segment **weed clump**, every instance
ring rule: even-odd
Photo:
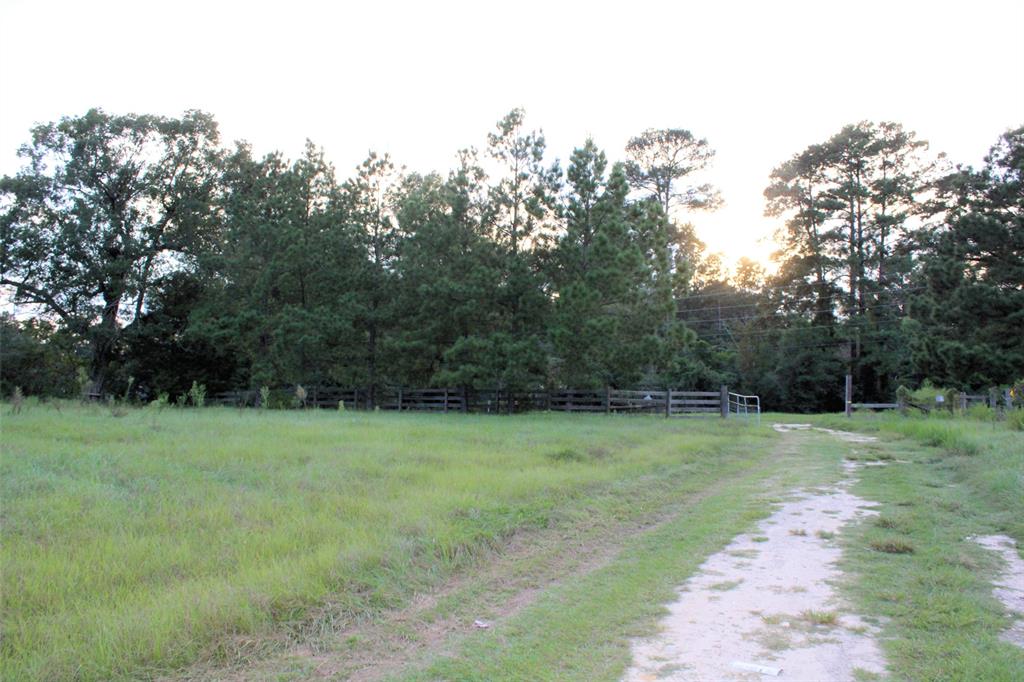
[[[708,588],[715,591],[728,591],[733,589],[739,586],[743,582],[741,578],[741,580],[729,581],[725,581],[713,584]]]
[[[838,624],[838,613],[834,611],[827,611],[805,610],[800,615],[801,619],[813,625],[822,626],[834,626]]]
[[[585,455],[574,449],[570,448],[566,448],[550,453],[546,456],[553,461],[558,462],[582,462],[587,459]]]
[[[612,452],[606,448],[598,446],[592,447],[583,452],[573,448],[565,448],[548,454],[547,457],[556,462],[581,462],[601,460],[608,458]]]
[[[870,541],[870,547],[875,551],[893,554],[913,554],[915,550],[912,544],[902,539],[887,539],[889,540]]]

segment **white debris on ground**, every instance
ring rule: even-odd
[[[878,437],[851,432],[818,427],[814,427],[810,424],[798,423],[777,423],[773,425],[773,429],[780,433],[787,433],[791,431],[800,431],[813,430],[821,432],[828,433],[848,442],[859,443],[876,442]]]
[[[679,592],[679,600],[670,605],[659,635],[633,643],[633,665],[624,678],[631,681],[664,680],[756,680],[775,673],[788,680],[854,680],[858,669],[864,673],[884,674],[885,661],[874,638],[879,630],[856,616],[838,595],[833,584],[843,576],[835,564],[842,554],[833,537],[848,522],[873,512],[870,503],[847,492],[849,481],[817,494],[803,493],[778,508],[754,533],[741,535],[722,551],[709,558]]]
[[[1012,626],[1002,634],[1001,638],[1024,649],[1024,560],[1020,557],[1013,539],[1003,534],[970,538],[980,545],[999,554],[1005,563],[1004,568],[994,583],[993,595],[1003,604],[1007,611],[1016,616]]]

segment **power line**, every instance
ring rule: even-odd
[[[722,310],[733,308],[737,308],[752,307],[760,305],[764,302],[764,300],[747,303],[737,304],[722,306],[709,306],[702,308],[695,308],[679,309],[678,312],[684,312],[689,313],[696,312]],[[897,290],[900,294],[922,290],[928,288],[924,286],[908,288]],[[688,301],[688,298],[677,299],[677,303]],[[817,299],[805,301],[809,303],[818,303]],[[787,303],[800,302],[798,301],[787,301]],[[733,293],[727,295],[745,295]],[[837,293],[837,298],[841,295]]]
[[[762,330],[741,333],[740,339],[752,336],[763,336],[788,332],[798,332],[803,330],[816,329],[841,329],[836,325],[829,324],[825,325],[810,325],[795,327],[784,327]],[[863,335],[876,335],[882,333],[894,331],[899,328],[895,326],[864,330],[857,330],[857,332]],[[727,336],[719,332],[713,332],[704,336],[725,338]],[[842,343],[853,343],[854,339],[841,340]]]
[[[693,319],[682,318],[681,321],[690,324],[708,323],[712,324],[729,321],[755,321],[761,319],[790,319],[794,317],[792,313],[780,312],[772,312],[758,315],[726,317],[708,317]],[[883,304],[876,304],[865,306],[857,310],[867,310],[898,307],[905,306],[905,303],[887,303]],[[833,312],[831,309],[824,310],[802,311],[803,315],[811,314],[815,315]]]
[[[757,292],[746,292],[734,289],[730,291],[716,292],[710,292],[688,295],[677,300],[686,300],[712,297],[731,296],[746,293],[750,295],[759,295],[767,291],[781,292],[790,289],[813,288],[819,285],[813,282],[802,282],[785,285],[761,287]],[[909,289],[900,289],[901,292]],[[826,284],[831,286],[831,282]],[[925,287],[917,287],[918,289]]]

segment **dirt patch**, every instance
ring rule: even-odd
[[[878,441],[877,437],[851,432],[818,427],[814,427],[810,424],[802,423],[775,423],[772,428],[779,433],[787,433],[793,431],[805,431],[812,430],[831,434],[845,441],[855,443],[868,443]]]
[[[1007,611],[1015,616],[1014,624],[1001,635],[1003,639],[1024,649],[1024,560],[1019,556],[1014,539],[1003,535],[992,535],[972,538],[978,544],[1000,555],[1004,562],[1004,567],[994,583],[993,595],[1003,604]]]
[[[753,680],[780,672],[785,678],[803,680],[854,680],[860,675],[885,673],[884,658],[875,640],[878,630],[853,613],[832,585],[843,576],[836,566],[842,552],[833,539],[848,522],[873,513],[870,503],[849,493],[850,478],[836,487],[812,493],[803,491],[781,506],[753,532],[738,536],[728,547],[708,559],[697,574],[680,588],[678,601],[670,605],[659,635],[633,643],[634,666],[626,673],[626,680]]]

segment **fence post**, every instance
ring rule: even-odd
[[[461,386],[462,406],[462,413],[468,413],[468,391],[465,385]]]
[[[958,406],[961,411],[965,411],[967,408],[967,394],[964,392],[960,392],[958,396],[958,401],[959,405]]]
[[[610,389],[608,385],[606,385],[605,388],[604,400],[604,404],[605,414],[610,414]]]
[[[1006,411],[1010,411],[1013,407],[1011,394],[1009,388],[1004,390],[1004,403]]]
[[[666,418],[670,417],[671,415],[672,389],[666,389],[665,408],[665,414]]]
[[[444,388],[444,400],[443,404],[444,406],[443,410],[445,414],[448,412],[449,402],[449,393],[448,388]]]
[[[845,389],[844,393],[845,409],[845,416],[849,418],[852,417],[852,375],[847,374],[845,378]]]
[[[727,385],[721,385],[720,390],[720,396],[721,418],[728,418],[729,414],[729,393]]]
[[[399,386],[398,391],[398,411],[401,412],[403,404],[403,390],[401,386]]]
[[[989,407],[994,410],[998,407],[998,389],[994,387],[989,389],[988,395],[988,399]]]

